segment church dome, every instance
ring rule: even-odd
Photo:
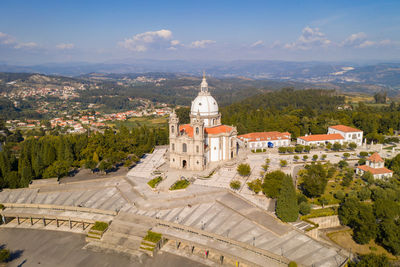
[[[191,110],[191,114],[194,115],[200,114],[200,116],[207,116],[218,115],[218,105],[216,101],[210,94],[208,91],[208,85],[205,76],[203,76],[203,79],[201,85],[201,90],[196,98],[192,101]]]
[[[201,91],[198,96],[192,101],[191,110],[191,114],[194,115],[200,114],[200,116],[203,116],[218,115],[218,105],[215,99],[209,94],[203,94]]]

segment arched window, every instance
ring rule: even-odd
[[[187,152],[187,147],[186,143],[183,143],[182,148],[182,152]]]
[[[176,144],[172,143],[172,151],[175,151],[175,145]]]
[[[215,125],[215,119],[213,119],[213,125]]]
[[[199,132],[199,127],[196,127],[196,133],[198,136]]]
[[[196,153],[199,153],[199,146],[197,144],[196,149]]]
[[[174,126],[171,126],[171,133],[174,133]]]

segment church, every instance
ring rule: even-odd
[[[190,115],[190,124],[179,125],[179,119],[174,111],[170,116],[169,123],[169,135],[170,147],[169,151],[170,159],[170,166],[177,169],[198,170],[204,170],[212,162],[219,162],[229,160],[236,157],[237,153],[237,131],[236,127],[224,125],[221,124],[221,115],[219,112],[217,103],[208,90],[208,85],[204,74],[200,87],[200,91],[197,97],[192,101]]]

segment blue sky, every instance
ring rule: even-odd
[[[0,62],[15,64],[32,64],[54,62],[74,62],[78,61],[99,62],[128,62],[137,59],[233,60],[244,59],[347,61],[361,61],[372,60],[393,61],[400,60],[400,1],[337,0],[333,1],[225,1],[221,0],[207,1],[117,1],[100,1],[70,0],[66,1],[20,0],[2,0],[0,10]]]

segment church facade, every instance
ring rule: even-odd
[[[177,169],[198,170],[204,170],[210,162],[216,162],[229,160],[236,157],[237,153],[237,132],[236,127],[224,125],[221,124],[221,115],[219,112],[217,103],[208,90],[208,84],[204,75],[198,95],[192,102],[190,114],[190,123],[181,125],[177,116],[174,111],[170,116],[169,123],[169,136],[170,146],[169,150],[170,160],[170,166]]]

